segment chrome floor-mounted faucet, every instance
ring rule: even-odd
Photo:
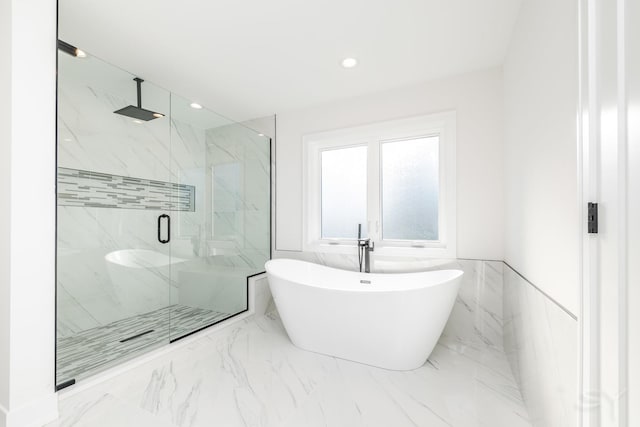
[[[358,224],[358,249],[359,263],[360,273],[363,269],[362,262],[364,258],[364,273],[370,273],[370,252],[374,252],[374,243],[369,239],[361,239],[361,224]]]

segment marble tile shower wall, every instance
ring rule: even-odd
[[[118,292],[111,280],[105,255],[121,249],[148,249],[191,261],[196,272],[209,272],[212,267],[223,270],[226,278],[244,284],[247,279],[242,274],[250,275],[263,270],[263,263],[269,256],[269,148],[265,138],[241,125],[233,124],[220,126],[221,120],[216,121],[213,130],[205,120],[192,124],[174,117],[134,125],[130,119],[111,113],[116,109],[131,102],[99,88],[70,81],[60,85],[58,163],[63,170],[84,170],[120,177],[134,177],[149,181],[171,183],[190,189],[194,204],[187,209],[171,210],[172,226],[171,248],[157,242],[157,211],[69,205],[69,198],[58,205],[58,335],[63,337],[176,303],[198,302],[203,304],[217,297],[213,292],[182,276],[179,268],[149,268],[149,280],[166,282],[166,292],[157,293],[133,311],[131,305],[120,300],[127,292]],[[185,279],[189,284],[188,292],[179,292]],[[165,105],[160,111],[169,111],[168,96]]]
[[[204,212],[201,202],[204,189],[204,176],[187,172],[205,168],[205,131],[175,119],[170,126],[167,118],[142,125],[132,124],[130,120],[112,113],[116,109],[130,102],[90,85],[60,84],[58,164],[61,168],[94,171],[117,176],[142,178],[148,180],[176,183],[195,187],[195,210],[172,212],[172,224],[178,238],[173,244],[174,254],[187,255],[192,248],[191,241],[194,233],[203,228]],[[150,299],[147,307],[141,307],[133,313],[122,304],[110,280],[105,258],[108,253],[121,249],[136,248],[152,248],[160,252],[169,250],[157,242],[156,222],[159,211],[70,206],[58,205],[58,335],[62,337],[129,317],[145,311],[152,311],[176,301],[178,293],[165,271],[154,271],[156,279],[167,283],[167,292]]]
[[[206,181],[215,187],[205,193],[213,199],[206,204],[213,207],[212,220],[207,226],[213,228],[207,232],[213,236],[214,240],[229,241],[241,249],[247,267],[262,268],[264,261],[270,258],[270,229],[271,225],[270,210],[271,199],[267,197],[271,192],[270,169],[270,147],[266,138],[239,124],[235,124],[208,130],[206,134],[207,142],[207,173],[212,177]]]

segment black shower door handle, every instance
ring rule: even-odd
[[[171,219],[169,215],[163,214],[158,217],[157,228],[157,233],[158,241],[163,244],[169,243],[170,242],[171,234]],[[167,220],[167,239],[162,239],[162,220],[166,218]]]

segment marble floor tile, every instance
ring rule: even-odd
[[[72,426],[72,420],[89,418],[94,413],[85,409],[95,403],[98,411],[111,406],[114,412],[139,411],[145,415],[141,420],[158,420],[157,426],[203,427],[207,426],[244,427],[386,426],[522,427],[530,426],[520,394],[503,353],[492,349],[484,354],[481,348],[472,349],[439,344],[427,363],[417,370],[403,372],[386,370],[301,350],[291,344],[275,311],[262,317],[246,319],[87,390],[63,398],[60,403],[61,420],[50,427]],[[116,423],[95,425],[126,425]]]
[[[109,394],[102,394],[90,400],[81,400],[72,405],[61,405],[61,412],[64,414],[56,421],[48,424],[44,427],[161,427],[173,427],[171,423],[152,415],[145,411],[127,403]]]

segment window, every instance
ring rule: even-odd
[[[352,225],[366,223],[367,207],[366,189],[367,181],[367,146],[362,146],[344,148],[321,151],[321,237],[325,239],[338,238],[357,238],[357,233]]]
[[[397,141],[390,141],[382,142],[381,147],[382,227],[382,239],[396,240],[437,241],[439,233],[438,221],[439,217],[438,207],[439,201],[439,136],[429,136]]]
[[[442,113],[305,136],[304,141],[304,250],[352,253],[358,231],[358,224],[362,224],[362,236],[376,242],[376,252],[391,255],[403,255],[455,257],[455,113]]]

